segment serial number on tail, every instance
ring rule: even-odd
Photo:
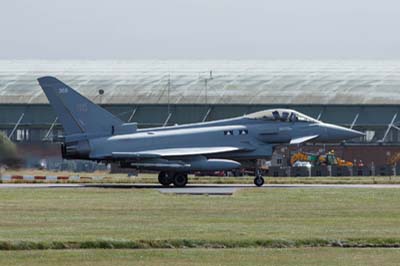
[[[62,87],[58,89],[59,94],[64,94],[68,93],[68,88],[64,87]]]

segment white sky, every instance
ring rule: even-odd
[[[400,1],[392,0],[242,0],[107,0],[0,0],[0,59],[400,59]]]

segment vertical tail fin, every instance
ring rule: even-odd
[[[114,128],[121,126],[123,122],[104,109],[84,97],[67,85],[53,77],[40,77],[38,81],[63,126],[66,135],[86,133],[89,134],[93,133],[113,135]]]

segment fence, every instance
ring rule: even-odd
[[[400,166],[383,165],[378,167],[370,166],[358,166],[350,167],[328,166],[302,167],[270,167],[266,174],[267,176],[278,177],[307,177],[311,176],[315,177],[320,176],[333,176],[337,177],[344,176],[391,176],[400,175]]]

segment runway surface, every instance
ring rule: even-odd
[[[298,188],[307,189],[314,189],[318,188],[323,189],[344,189],[348,188],[363,189],[367,188],[378,189],[382,189],[393,188],[400,189],[400,184],[321,184],[268,184],[258,188],[250,184],[192,184],[183,188],[165,187],[155,184],[53,184],[24,184],[4,183],[0,185],[0,189],[21,188],[64,188],[68,189],[75,188],[94,188],[117,189],[151,189],[156,190],[162,193],[187,194],[194,195],[231,195],[237,190],[249,188],[258,189],[277,189],[275,188],[292,189]]]

